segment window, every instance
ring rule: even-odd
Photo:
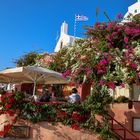
[[[60,45],[60,49],[64,48],[63,47],[63,41],[61,41]]]
[[[132,131],[136,132],[140,132],[140,117],[133,117],[132,120]]]
[[[134,13],[137,13],[137,10],[135,10]]]

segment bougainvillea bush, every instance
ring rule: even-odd
[[[1,124],[0,125],[3,125],[3,130],[0,130],[0,136],[5,136],[15,122],[16,122],[18,115],[20,115],[20,111],[23,107],[24,103],[23,105],[24,94],[21,92],[10,92],[12,93],[7,92],[3,92],[2,96],[1,94],[0,110],[0,115],[4,114],[4,115],[8,117],[9,119],[5,121]]]
[[[99,113],[105,116],[106,109],[106,105],[110,103],[111,101],[109,94],[110,89],[114,90],[117,85],[123,87],[127,84],[129,86],[136,82],[139,82],[140,78],[140,22],[136,21],[125,23],[119,23],[114,21],[112,22],[98,22],[93,26],[85,27],[86,31],[85,35],[87,35],[85,39],[76,40],[75,45],[63,49],[59,51],[58,55],[55,53],[55,58],[49,66],[52,70],[55,66],[55,70],[58,67],[59,72],[62,72],[64,77],[71,76],[71,80],[77,83],[81,84],[86,82],[92,84],[93,91],[91,95],[87,100],[87,105],[93,112],[93,114]],[[60,59],[62,67],[58,64]]]
[[[140,77],[140,68],[139,64],[140,58],[140,24],[136,22],[132,22],[121,24],[123,23],[112,22],[106,23],[108,22],[102,23],[97,22],[93,27],[86,27],[86,32],[87,38],[85,39],[77,40],[74,46],[64,49],[60,50],[59,54],[55,54],[55,58],[49,66],[53,69],[57,69],[57,71],[62,72],[64,76],[71,76],[71,79],[78,83],[87,82],[92,82],[93,84],[97,83],[98,86],[106,85],[106,87],[114,89],[117,84],[119,85],[125,83],[130,84]],[[62,66],[58,65],[60,60]]]

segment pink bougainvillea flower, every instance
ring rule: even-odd
[[[128,36],[129,35],[139,34],[140,33],[140,29],[136,28],[125,27],[127,28],[125,28],[125,32]]]
[[[128,41],[128,37],[125,37],[124,40],[124,41],[127,45]]]
[[[109,63],[104,59],[103,59],[99,61],[100,65],[107,65]]]
[[[117,36],[118,32],[114,32],[113,31],[112,36]]]
[[[97,70],[97,74],[100,74],[98,75],[106,73],[106,68],[104,64],[106,62],[103,62],[103,64],[97,63],[99,64],[95,65],[95,69]]]
[[[110,54],[108,52],[104,52],[103,55],[105,57],[106,57]]]
[[[91,73],[92,75],[92,70],[88,67],[85,68],[86,74],[88,77]]]
[[[112,28],[112,23],[109,23],[107,26],[108,29]]]
[[[106,84],[107,88],[110,88],[114,90],[116,87],[115,83],[110,81],[107,81]]]
[[[96,22],[95,25],[96,28],[98,28],[102,25],[101,24],[100,22]]]
[[[137,69],[137,64],[133,63],[129,65],[131,66],[130,67],[133,69]]]
[[[119,20],[123,18],[122,14],[120,12],[118,15],[117,13],[117,17],[116,15],[117,19],[119,19]]]
[[[110,35],[109,35],[105,38],[110,42],[112,42],[113,37]]]
[[[120,88],[125,88],[125,84],[123,82],[120,86]]]
[[[68,70],[67,70],[64,72],[62,74],[63,77],[66,77],[70,75],[71,71],[69,68]]]
[[[104,84],[102,80],[100,80],[98,84],[100,86],[102,86]]]
[[[130,47],[128,45],[124,47],[127,49]]]
[[[98,75],[103,74],[106,72],[103,70],[97,70],[97,74],[100,74]]]

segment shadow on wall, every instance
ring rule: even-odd
[[[57,124],[53,125],[51,123],[46,123],[46,122],[45,123],[39,123],[41,125],[41,127],[43,127],[44,129],[49,130],[49,132],[53,133],[53,135],[55,135],[55,137],[57,137],[62,139],[71,140],[71,137],[68,136],[67,133],[64,133],[64,131],[60,131],[60,129],[64,128],[61,125],[58,126]],[[61,128],[59,129],[59,128]],[[46,137],[47,138],[47,137]],[[41,140],[41,139],[40,139]]]
[[[140,84],[135,84],[133,85],[134,91],[134,101],[140,101]]]

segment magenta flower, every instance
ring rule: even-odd
[[[97,70],[97,74],[104,74],[106,72],[104,70],[100,69],[101,70]]]
[[[90,68],[86,67],[85,70],[87,75],[89,75],[93,72],[92,71]]]
[[[72,70],[67,69],[69,70],[67,70],[63,73],[62,74],[63,77],[66,77],[70,75],[71,71]]]
[[[110,88],[114,90],[116,86],[114,82],[112,82],[108,81],[106,84],[107,88]]]
[[[103,59],[99,61],[99,64],[102,65],[107,65],[109,63],[104,59]]]
[[[127,45],[128,41],[128,37],[125,37],[124,40],[124,41]]]
[[[129,65],[131,66],[130,67],[133,69],[137,69],[137,64],[133,63]]]
[[[105,38],[110,42],[112,42],[112,36],[109,35]]]
[[[125,29],[125,33],[129,35],[138,34],[140,33],[140,29],[127,27]]]
[[[98,84],[100,86],[102,86],[104,84],[102,80],[100,80]]]
[[[120,88],[125,88],[125,84],[123,82],[120,86]]]
[[[130,46],[125,46],[126,49],[130,48],[128,47]]]
[[[101,24],[100,22],[96,22],[95,25],[95,27],[99,28]]]
[[[108,29],[112,28],[112,23],[109,23],[107,26]]]
[[[103,55],[105,57],[106,57],[110,54],[108,52],[104,52]]]
[[[117,36],[118,33],[117,32],[113,32],[112,35],[113,36]]]
[[[118,13],[120,14],[116,14],[118,15],[116,16],[118,20],[122,19],[123,17],[121,13]]]

